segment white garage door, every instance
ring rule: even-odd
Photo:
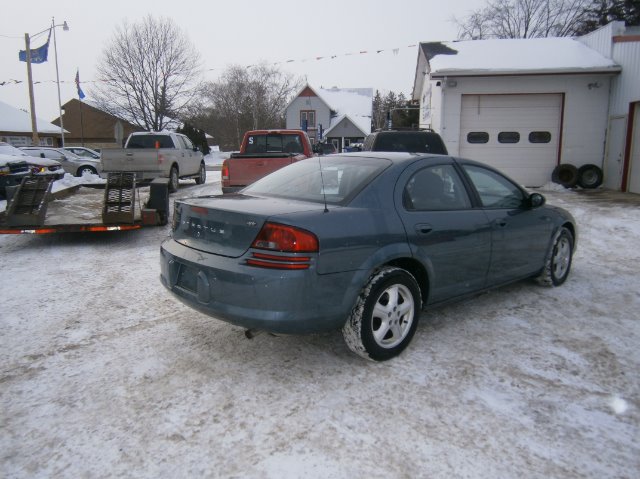
[[[460,156],[484,162],[501,170],[521,184],[527,186],[542,186],[550,181],[552,172],[558,161],[558,154],[563,96],[559,94],[530,94],[526,95],[462,95],[461,117]]]

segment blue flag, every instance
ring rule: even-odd
[[[41,63],[46,62],[48,58],[48,54],[49,42],[51,34],[51,28],[49,31],[49,36],[46,43],[42,46],[38,48],[34,49],[30,49],[31,63]],[[23,61],[26,62],[27,60],[26,50],[19,50],[19,61]]]
[[[78,69],[76,74],[75,81],[77,88],[78,95],[81,100],[85,97],[85,95],[82,90],[80,86],[79,71],[79,69]]]

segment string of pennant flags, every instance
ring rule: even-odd
[[[316,61],[333,60],[340,57],[344,57],[360,55],[378,55],[384,53],[391,52],[394,56],[398,55],[401,49],[406,48],[415,48],[419,44],[412,44],[405,47],[399,47],[383,49],[367,50],[363,50],[338,54],[311,57],[299,59],[289,59],[277,62],[253,64],[244,66],[248,69],[258,67],[264,65],[284,65],[294,63],[304,63],[310,61]],[[0,82],[0,86],[15,85],[27,82],[25,80],[7,79]],[[102,79],[98,80],[82,80],[82,84],[93,83],[102,83],[112,81],[118,81],[115,79]],[[37,81],[33,81],[33,85],[49,83],[57,83],[56,80],[41,80]],[[61,84],[69,83],[78,85],[78,78],[72,80],[59,80]],[[205,72],[223,70],[224,68],[219,67],[215,68],[204,69]]]

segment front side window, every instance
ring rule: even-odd
[[[457,210],[470,208],[471,204],[463,184],[459,176],[452,165],[437,165],[422,169],[415,173],[407,183],[403,195],[403,202],[406,209],[411,210]]]
[[[491,170],[477,166],[471,165],[462,165],[471,180],[480,197],[483,207],[490,208],[517,208],[521,206],[524,199],[524,194],[520,188],[505,177]]]
[[[189,138],[185,136],[181,136],[180,138],[181,138],[183,142],[186,149],[193,150],[194,146],[190,139]]]

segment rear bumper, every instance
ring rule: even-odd
[[[249,329],[256,329],[285,334],[298,334],[331,331],[342,327],[353,305],[358,292],[349,287],[355,272],[319,275],[312,263],[311,269],[299,271],[277,270],[253,267],[245,264],[245,257],[231,258],[206,253],[184,246],[169,238],[161,245],[161,283],[182,302],[195,309],[224,321]],[[185,270],[189,278],[184,279]]]

